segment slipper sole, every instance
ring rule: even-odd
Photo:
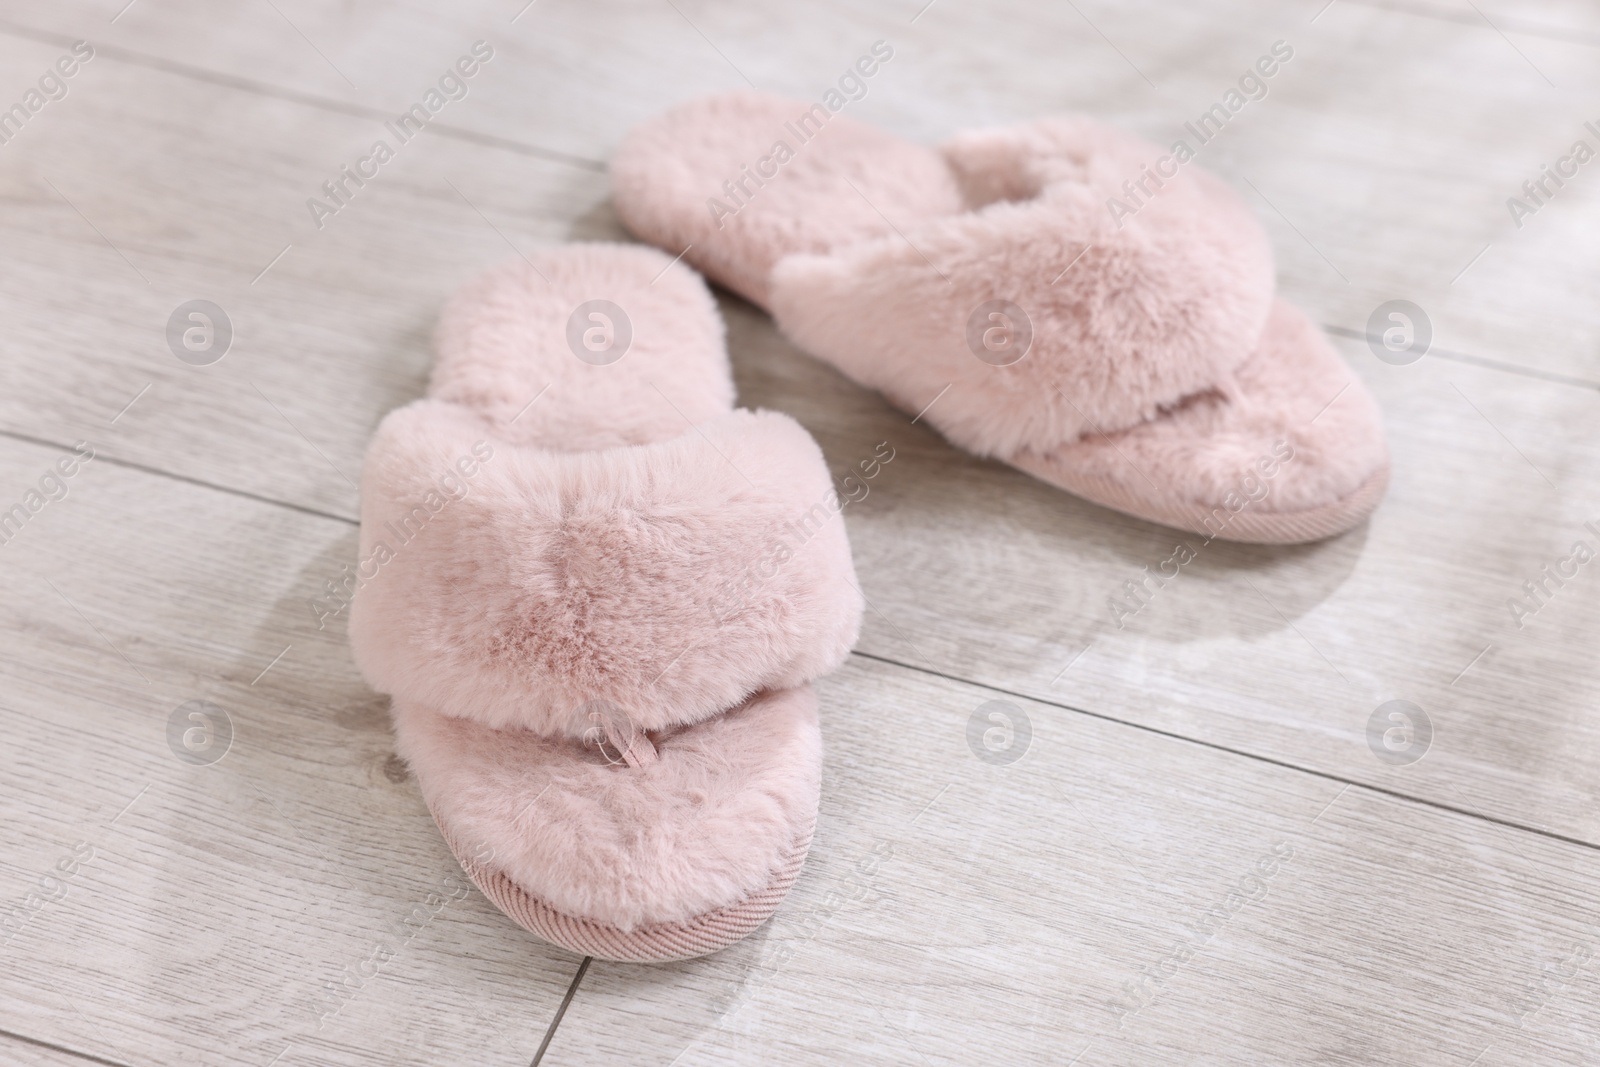
[[[720,950],[746,937],[775,912],[802,871],[815,829],[815,819],[798,836],[767,886],[737,903],[710,911],[684,922],[650,924],[630,930],[563,913],[528,892],[496,867],[478,864],[435,815],[435,824],[471,881],[492,903],[521,927],[547,941],[578,954],[617,962],[654,963],[695,958]]]
[[[1225,536],[1215,526],[1218,509],[1199,506],[1159,509],[1118,482],[1087,475],[1070,475],[1044,466],[1012,461],[1016,468],[1096,504],[1144,520],[1217,540],[1262,544],[1298,544],[1322,540],[1347,531],[1365,520],[1377,507],[1385,495],[1390,479],[1390,467],[1386,462],[1354,490],[1332,503],[1297,511],[1277,513],[1252,511],[1248,508],[1226,513]]]

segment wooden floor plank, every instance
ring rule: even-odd
[[[5,745],[0,883],[10,918],[0,976],[0,1028],[130,1065],[203,1061],[299,1064],[436,1063],[470,1031],[475,1048],[511,1063],[532,1054],[567,987],[578,960],[518,931],[464,880],[392,749],[384,703],[355,675],[340,630],[318,631],[300,588],[337,572],[356,535],[351,526],[90,460],[0,553],[0,629],[6,650],[0,719]],[[54,450],[5,442],[0,445],[0,485],[32,483],[59,458]],[[212,744],[232,734],[224,755],[208,765],[182,761],[169,724],[176,714],[182,729],[211,729]],[[193,725],[179,708],[209,701]]]
[[[830,774],[814,855],[787,905],[759,935],[713,958],[655,968],[595,962],[544,1061],[550,1065],[608,1062],[815,1064],[1076,1063],[1080,1066],[1273,1063],[1480,1065],[1587,1062],[1594,1055],[1592,911],[1596,852],[1019,699],[1009,703],[1032,727],[1026,754],[1006,765],[981,762],[967,745],[968,721],[995,693],[856,659],[821,687]]]
[[[1600,453],[1584,430],[1600,409],[1596,394],[1431,358],[1403,368],[1383,364],[1359,342],[1341,342],[1355,372],[1374,389],[1386,410],[1396,475],[1388,497],[1368,525],[1327,543],[1287,548],[1209,543],[1090,506],[1008,468],[967,457],[791,348],[757,311],[731,299],[724,303],[746,399],[792,412],[810,427],[840,471],[887,439],[897,453],[864,500],[845,509],[869,611],[860,648],[875,655],[1594,841],[1600,832],[1593,801],[1600,779],[1591,709],[1600,693],[1600,672],[1585,651],[1600,640],[1600,611],[1586,567],[1533,614],[1514,617],[1507,601],[1530,602],[1522,588],[1583,541],[1600,550],[1600,492]],[[1392,698],[1413,701],[1432,717],[1434,746],[1420,762],[1400,767],[1381,762],[1367,744],[1368,718]],[[1124,584],[1155,571],[1183,542],[1197,558],[1135,614]]]
[[[0,369],[0,426],[50,440],[92,439],[124,459],[314,508],[353,516],[360,455],[380,414],[420,393],[429,362],[427,338],[442,297],[486,263],[516,255],[511,238],[526,246],[584,235],[583,215],[604,196],[593,172],[494,149],[435,140],[401,146],[395,160],[319,232],[305,204],[323,182],[366,149],[384,128],[371,119],[337,115],[106,60],[78,75],[102,78],[95,90],[67,96],[61,114],[42,113],[0,160],[0,194],[20,207],[7,234],[12,254],[29,268],[8,271],[0,300],[10,317],[13,354]],[[166,331],[178,307],[197,298],[220,304],[235,334],[226,356],[206,367],[175,358]],[[55,59],[53,48],[7,40],[9,70],[31,70]],[[99,148],[109,138],[123,138],[116,184],[106,184]],[[196,141],[189,123],[220,133]]]
[[[1275,235],[1284,289],[1326,321],[1360,332],[1375,307],[1397,297],[1412,299],[1431,315],[1437,347],[1600,383],[1596,331],[1580,281],[1596,269],[1596,252],[1571,236],[1600,224],[1600,187],[1585,168],[1533,217],[1513,218],[1506,203],[1581,138],[1600,149],[1600,135],[1589,133],[1600,35],[1587,6],[1567,3],[1476,9],[1468,3],[1336,3],[1320,13],[1303,3],[1095,4],[1067,7],[935,5],[914,23],[900,6],[833,3],[756,13],[744,5],[533,5],[514,23],[497,0],[452,7],[447,14],[404,3],[254,10],[222,19],[198,0],[134,10],[110,27],[95,6],[24,9],[19,22],[59,34],[97,36],[189,66],[248,72],[259,79],[391,112],[410,106],[454,52],[483,36],[500,49],[469,96],[439,121],[577,157],[604,161],[627,129],[675,100],[749,84],[803,98],[817,97],[872,40],[889,40],[898,50],[852,113],[930,142],[966,127],[1079,109],[1169,144],[1277,39],[1296,51],[1261,101],[1250,104],[1202,158],[1249,196]]]

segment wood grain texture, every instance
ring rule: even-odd
[[[660,969],[592,965],[551,1045],[546,1063],[1077,1062],[1082,1063],[1587,1063],[1600,1059],[1591,974],[1600,616],[1590,564],[1519,626],[1506,605],[1600,521],[1599,371],[1593,301],[1596,163],[1517,230],[1503,202],[1595,120],[1600,14],[1576,0],[1374,0],[1272,4],[887,4],[377,3],[67,3],[12,5],[0,17],[0,102],[18,98],[75,37],[95,40],[100,54],[0,154],[7,265],[0,273],[0,510],[18,500],[72,441],[91,440],[100,455],[1,552],[0,891],[19,926],[0,949],[0,1028],[117,1064],[525,1063],[543,1038],[579,963],[520,932],[474,893],[440,908],[322,1025],[325,987],[364,965],[456,872],[391,747],[383,705],[354,675],[340,631],[318,631],[304,601],[354,556],[359,458],[378,419],[422,391],[438,303],[482,266],[548,242],[619,237],[602,165],[624,130],[676,99],[746,84],[811,98],[877,37],[898,51],[854,113],[930,143],[964,127],[1081,109],[1165,142],[1279,37],[1297,56],[1202,159],[1250,197],[1273,233],[1284,292],[1316,315],[1384,407],[1396,463],[1392,494],[1368,526],[1317,547],[1255,548],[1216,543],[1120,628],[1106,604],[1184,536],[1107,512],[953,448],[789,345],[756,308],[721,297],[743,402],[794,413],[841,472],[888,440],[897,456],[846,516],[870,610],[858,657],[822,689],[829,758],[822,827],[805,876],[771,925],[726,954]],[[304,203],[476,38],[497,48],[470,91],[318,230]],[[1122,1025],[1107,1003],[1168,957],[1279,840],[1296,849],[1261,898],[1230,914]],[[1410,367],[1381,364],[1360,338],[1377,303],[1414,299],[1433,319],[1434,350]],[[167,316],[197,296],[223,304],[238,334],[221,363],[193,368],[167,351]],[[196,698],[226,707],[236,734],[221,763],[192,767],[168,747],[167,718]],[[1390,766],[1368,748],[1368,718],[1393,698],[1420,704],[1435,733],[1420,763]],[[1035,736],[1019,763],[985,764],[967,746],[969,716],[992,698],[1025,708]],[[0,1038],[0,1058],[55,1064],[61,1053]]]
[[[84,1067],[101,1061],[91,1057],[62,1051],[23,1039],[7,1035],[0,1035],[0,1054],[4,1055],[6,1063],[15,1067]],[[104,1061],[110,1065],[116,1061]]]
[[[383,125],[100,58],[83,67],[75,93],[36,117],[0,158],[0,195],[19,208],[8,231],[13,252],[29,269],[9,272],[2,297],[16,351],[4,364],[4,428],[51,440],[92,439],[120,458],[324,511],[354,516],[359,458],[380,415],[420,393],[429,363],[427,337],[440,300],[484,264],[518,254],[511,242],[557,241],[585,234],[584,215],[605,195],[592,171],[434,138],[397,146],[397,157],[319,232],[305,202],[384,133]],[[197,297],[220,303],[233,322],[234,346],[220,362],[200,368],[175,359],[165,331],[175,307]],[[11,74],[45,68],[58,50],[7,38],[3,61]],[[99,147],[117,139],[116,182],[106,183]]]
[[[6,648],[0,722],[5,744],[0,891],[12,918],[0,973],[0,1028],[124,1063],[267,1063],[288,1048],[279,1064],[433,1063],[468,1038],[483,1053],[514,1060],[538,1044],[578,961],[518,931],[465,882],[392,749],[385,705],[355,675],[340,630],[319,631],[298,588],[337,570],[356,542],[353,526],[93,460],[72,476],[66,498],[49,503],[0,552],[0,629]],[[181,762],[169,740],[169,718],[194,699],[221,706],[232,726],[231,747],[209,766]],[[0,443],[0,484],[34,483],[59,456],[55,449]]]
[[[813,861],[767,932],[708,960],[650,968],[595,962],[544,1063],[809,1064],[1077,1063],[1082,1066],[1277,1063],[1450,1065],[1589,1062],[1595,1054],[1590,923],[1595,852],[1290,770],[1023,700],[1012,701],[1032,725],[1027,755],[1004,767],[976,760],[966,741],[967,719],[995,693],[857,659],[821,687],[830,772]],[[1568,977],[1539,984],[1547,963]],[[1138,1001],[1125,987],[1149,972]]]
[[[332,101],[391,111],[408,106],[455,50],[479,36],[494,41],[505,64],[485,72],[472,96],[440,122],[578,158],[604,161],[627,128],[675,100],[749,84],[802,98],[815,98],[875,39],[891,40],[898,51],[853,112],[916,139],[935,141],[963,128],[1079,109],[1167,144],[1279,38],[1297,50],[1263,100],[1249,105],[1201,158],[1249,196],[1274,232],[1284,289],[1325,321],[1360,331],[1376,305],[1398,296],[1413,299],[1434,319],[1437,349],[1597,383],[1597,335],[1582,282],[1597,266],[1593,250],[1569,235],[1600,223],[1600,187],[1586,169],[1519,229],[1505,202],[1571,146],[1600,115],[1592,109],[1600,35],[1591,5],[1440,2],[1258,4],[1232,0],[1186,5],[1092,3],[1069,6],[935,4],[913,22],[920,4],[789,4],[761,10],[733,4],[535,4],[530,7],[481,0],[441,11],[390,3],[264,7],[222,20],[199,0],[135,8],[111,27],[96,4],[22,8],[14,22],[62,35],[100,35],[110,44],[222,74],[239,73]]]
[[[1585,599],[1566,596],[1538,620],[1576,661],[1570,669],[1533,668],[1544,647],[1525,632],[1486,654],[1462,684],[1450,684],[1505,629],[1506,601],[1581,529],[1595,457],[1579,433],[1597,402],[1591,390],[1431,356],[1411,367],[1389,368],[1347,338],[1348,355],[1388,405],[1398,464],[1395,488],[1371,528],[1308,550],[1217,547],[1127,631],[1099,638],[1122,582],[1171,554],[1171,532],[1108,514],[911,432],[906,462],[849,521],[874,608],[863,648],[883,655],[1470,808],[1593,840],[1595,768],[1587,716],[1595,679],[1582,654],[1597,625]],[[433,310],[455,284],[514,244],[574,235],[620,235],[597,175],[580,167],[437,138],[417,140],[320,233],[300,213],[305,195],[371,132],[373,121],[106,59],[70,112],[42,114],[5,174],[50,210],[28,215],[17,244],[36,266],[1,292],[25,340],[0,395],[0,426],[43,440],[92,439],[111,456],[335,514],[353,515],[360,452],[382,414],[421,391]],[[838,468],[851,465],[878,440],[905,438],[905,420],[794,351],[760,314],[726,300],[744,402],[791,411],[816,433]],[[1396,771],[1372,759],[1363,742],[1366,717],[1389,698],[1414,699],[1441,720],[1437,758]],[[165,350],[165,314],[199,292],[235,309],[237,349],[212,367],[187,367]],[[72,208],[41,183],[47,176],[87,173],[86,155],[115,130],[133,130],[117,190]],[[1399,33],[1467,32],[1457,24],[1357,6],[1339,27],[1379,20]],[[180,124],[156,118],[194,113],[218,134],[194,150]],[[80,210],[152,276],[147,286],[78,214]],[[241,108],[273,117],[267,136],[223,119]],[[1499,714],[1526,694],[1542,709],[1537,725]],[[148,205],[169,202],[172,183],[187,193],[179,226]],[[252,285],[277,241],[310,237]],[[49,60],[42,44],[14,42],[25,70]],[[1343,44],[1347,53],[1394,34],[1369,27]],[[1183,31],[1241,36],[1190,14]],[[1297,633],[1293,622],[1316,604],[1327,622]],[[505,54],[479,77],[525,69]],[[1059,674],[1092,640],[1104,640],[1065,676]],[[1400,608],[1452,622],[1429,628]],[[1383,552],[1367,552],[1366,540],[1387,531]],[[1551,624],[1576,611],[1576,626]]]
[[[1229,545],[1139,523],[1066,496],[1017,472],[962,455],[904,417],[868,416],[841,433],[836,413],[875,404],[828,371],[778,359],[746,374],[743,391],[799,415],[845,468],[878,440],[892,441],[898,455],[863,501],[846,512],[870,610],[860,648],[879,656],[1593,841],[1600,768],[1593,760],[1600,611],[1587,566],[1520,626],[1507,604],[1580,541],[1600,546],[1586,523],[1600,521],[1600,456],[1585,429],[1600,408],[1593,393],[1437,360],[1389,368],[1358,344],[1349,344],[1354,369],[1375,389],[1387,412],[1396,473],[1389,496],[1368,525],[1324,544],[1287,548]],[[1396,768],[1375,758],[1365,738],[1369,717],[1391,698],[1419,703],[1434,722],[1434,747],[1420,763]],[[1198,557],[1133,615],[1125,584],[1156,571],[1181,543]],[[735,339],[745,351],[762,349],[765,321],[729,306]]]

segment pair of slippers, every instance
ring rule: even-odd
[[[491,271],[468,285],[443,312],[429,396],[387,416],[371,444],[362,478],[361,587],[350,610],[351,649],[368,682],[390,696],[397,741],[447,842],[481,891],[525,929],[578,953],[631,962],[708,954],[748,934],[774,911],[800,872],[818,815],[821,748],[813,680],[840,665],[858,635],[862,605],[832,478],[813,439],[787,415],[736,409],[722,325],[708,288],[677,257],[765,308],[796,343],[939,428],[951,441],[1106,506],[1212,538],[1281,543],[1321,539],[1361,522],[1382,496],[1389,469],[1376,406],[1311,322],[1276,296],[1267,237],[1230,189],[1190,164],[1167,177],[1148,170],[1158,150],[1078,117],[964,134],[933,151],[803,103],[739,92],[685,104],[632,131],[612,164],[616,210],[633,233],[658,246],[570,245]]]

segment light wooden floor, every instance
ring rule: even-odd
[[[0,1062],[24,1064],[753,1064],[1599,1064],[1600,562],[1587,564],[1519,628],[1506,603],[1600,527],[1600,160],[1589,163],[1518,229],[1504,202],[1600,122],[1600,9],[1582,0],[902,2],[259,0],[15,0],[0,9],[0,109],[20,99],[79,38],[96,53],[1,151],[0,511],[19,501],[80,440],[95,454],[0,552],[0,990]],[[1250,197],[1275,237],[1282,290],[1320,320],[1384,406],[1396,468],[1390,497],[1369,524],[1329,543],[1289,549],[1214,545],[1123,629],[1105,602],[1180,536],[1097,508],[961,452],[797,351],[750,305],[722,298],[743,401],[794,413],[840,470],[888,439],[897,457],[847,518],[870,611],[857,655],[821,686],[827,761],[821,823],[806,870],[779,914],[752,938],[712,958],[655,968],[582,961],[522,933],[473,891],[400,937],[395,924],[460,878],[391,744],[384,703],[354,673],[340,626],[319,631],[305,602],[355,556],[358,460],[379,418],[424,388],[430,324],[443,297],[482,266],[550,242],[623,236],[610,208],[604,163],[627,127],[679,98],[747,84],[814,99],[879,38],[896,48],[854,113],[930,142],[964,127],[1079,109],[1166,143],[1280,39],[1295,55],[1200,158]],[[304,203],[479,38],[496,50],[469,91],[318,231]],[[236,336],[220,363],[192,367],[168,350],[167,318],[193,298],[224,307]],[[1380,362],[1362,338],[1374,308],[1410,299],[1432,320],[1433,348],[1408,366]],[[1433,739],[1419,762],[1386,763],[1368,743],[1369,719],[1393,699],[1424,709]],[[168,721],[196,699],[225,710],[232,745],[207,766],[177,759]],[[1031,735],[1011,763],[975,757],[968,722],[995,700]]]

